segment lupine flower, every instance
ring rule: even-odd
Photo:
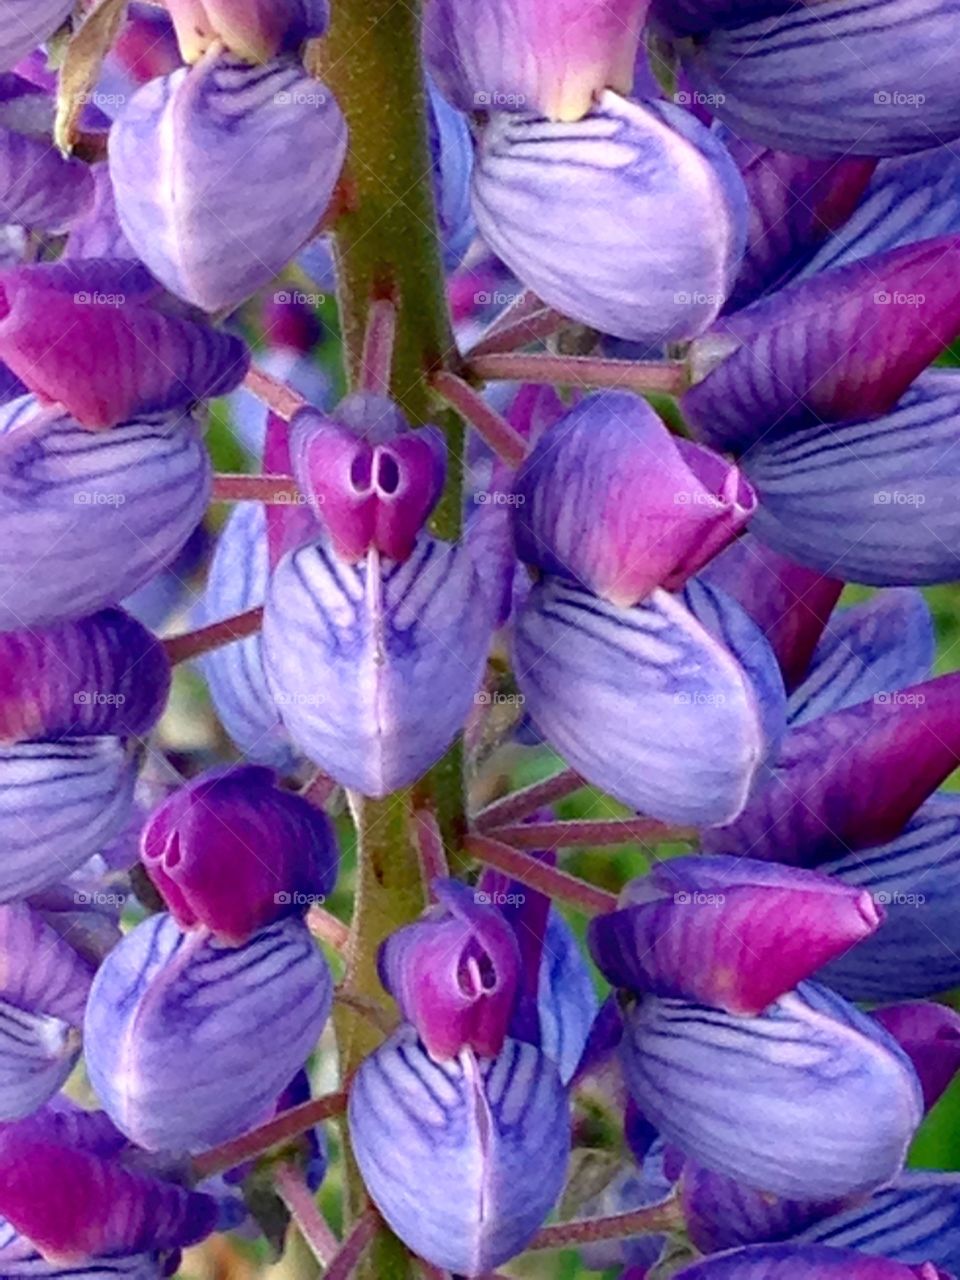
[[[338,854],[335,833],[329,818],[306,800],[277,786],[277,777],[270,770],[253,765],[206,773],[177,791],[153,813],[142,831],[142,862],[177,923],[184,929],[203,927],[219,940],[238,946],[261,928],[288,915],[302,915],[310,901],[322,901],[333,889]]]
[[[50,36],[67,17],[73,7],[72,0],[4,0],[0,14],[0,71],[10,70],[27,54]]]
[[[59,403],[84,427],[110,427],[142,416],[180,410],[201,399],[226,393],[241,381],[248,367],[247,349],[239,339],[159,309],[156,285],[139,265],[121,261],[75,261],[18,268],[0,275],[0,356],[42,403]]]
[[[94,981],[85,1017],[85,1056],[93,1088],[112,1120],[133,1141],[150,1150],[193,1151],[231,1138],[271,1116],[280,1093],[309,1055],[328,1016],[332,1000],[332,980],[326,962],[301,920],[286,919],[262,929],[239,948],[223,947],[200,930],[185,935],[170,916],[159,913],[137,926],[105,960]]]
[[[5,76],[0,91],[0,221],[51,232],[63,232],[88,209],[94,197],[94,184],[88,166],[79,160],[64,157],[56,150],[49,136],[18,127],[24,114],[33,115],[31,99],[41,108],[51,101],[34,86],[16,76]]]
[[[91,613],[128,596],[171,560],[199,523],[210,497],[211,465],[194,422],[162,416],[140,417],[95,435],[59,409],[42,409],[31,396],[7,404],[0,413],[0,474],[3,478],[0,513],[0,627],[11,630]]]
[[[426,56],[442,90],[460,111],[530,111],[556,121],[575,121],[586,115],[595,96],[608,87],[626,93],[632,88],[635,56],[649,0],[590,0],[574,5],[552,5],[539,0],[428,0],[423,24]]]
[[[346,124],[333,97],[322,84],[307,77],[297,62],[282,58],[258,69],[232,59],[212,48],[197,64],[146,84],[132,99],[110,134],[110,164],[121,225],[140,258],[172,292],[209,312],[234,307],[271,280],[316,229],[329,203],[343,163],[347,143]],[[254,189],[247,185],[243,176],[254,169],[259,177]],[[159,144],[166,135],[175,140],[170,148]],[[297,148],[287,145],[291,134],[297,138]]]
[[[232,52],[251,61],[264,62],[275,56],[285,47],[292,47],[302,40],[322,35],[329,19],[327,0],[171,0],[169,8],[177,31],[184,58],[189,62],[197,60],[213,42],[219,41]]]
[[[533,117],[497,113],[482,133],[474,176],[474,209],[479,230],[492,249],[528,287],[571,319],[616,336],[652,345],[702,334],[719,312],[734,283],[746,239],[747,201],[742,179],[726,149],[705,127],[672,103],[634,103],[607,91],[587,118],[575,124],[554,123]],[[673,210],[670,220],[661,216],[665,205]]]
[[[943,1094],[960,1067],[960,1015],[946,1006],[924,1002],[883,1007],[874,1011],[873,1015],[898,1042],[911,1060],[920,1081],[927,1110],[931,1109]]]
[[[759,1245],[712,1257],[684,1268],[676,1274],[678,1280],[951,1280],[950,1276],[931,1263],[912,1266],[872,1257],[853,1251],[813,1245]]]

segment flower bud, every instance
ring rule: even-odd
[[[413,1252],[438,1267],[467,1276],[481,1276],[524,1249],[557,1200],[564,1183],[570,1143],[569,1103],[553,1062],[533,1046],[508,1038],[497,1058],[477,1058],[466,1048],[454,1061],[436,1063],[419,1043],[415,1029],[405,1025],[359,1066],[350,1093],[348,1115],[351,1143],[367,1189],[386,1222]]]
[[[92,1085],[110,1118],[131,1140],[150,1150],[195,1151],[226,1141],[272,1116],[277,1098],[311,1052],[328,1017],[332,1000],[332,979],[326,962],[302,921],[288,918],[262,929],[239,948],[226,948],[201,931],[184,935],[170,915],[157,914],[140,924],[111,952],[98,971],[87,1006],[84,1036],[85,1056]]]
[[[272,770],[249,765],[210,771],[174,793],[149,817],[141,837],[142,858],[148,873],[178,924],[185,929],[199,927],[209,930],[217,939],[237,946],[262,927],[288,915],[302,915],[310,900],[322,901],[333,890],[338,858],[335,832],[328,817],[302,797],[279,788]]]
[[[462,111],[529,111],[557,121],[576,121],[588,113],[596,95],[608,87],[627,94],[632,87],[634,63],[649,0],[582,0],[574,5],[557,4],[549,0],[429,0],[424,17],[425,56],[438,83],[451,102]]]
[[[634,103],[607,91],[587,119],[575,124],[554,124],[529,116],[495,115],[483,133],[474,172],[474,209],[479,230],[489,245],[523,283],[572,320],[618,337],[652,345],[696,336],[714,321],[733,285],[746,239],[747,199],[741,176],[722,144],[697,120],[672,103]]]
[[[200,62],[142,86],[111,130],[109,160],[121,225],[140,258],[171,292],[209,312],[235,307],[276,276],[316,230],[330,202],[346,154],[347,127],[332,94],[291,59],[279,59],[263,67],[251,67],[228,57],[213,46]],[[253,186],[246,180],[249,173],[258,175]]]
[[[410,558],[417,536],[443,491],[446,451],[442,435],[433,427],[411,432],[398,409],[390,401],[379,396],[360,394],[348,397],[330,417],[310,408],[300,410],[290,422],[290,447],[294,476],[343,559],[358,560],[372,547],[397,562]]]
[[[523,500],[513,508],[514,535],[520,558],[544,571],[575,580],[618,606],[634,605],[659,586],[675,591],[731,540],[748,520],[756,501],[735,466],[707,450],[672,436],[644,399],[626,392],[607,392],[588,397],[546,431],[519,471],[515,488]]]
[[[415,1026],[431,1058],[439,1061],[456,1057],[464,1047],[486,1057],[495,1057],[502,1049],[516,1002],[521,960],[514,932],[497,907],[483,904],[484,896],[451,879],[432,883],[439,904],[430,908],[422,920],[396,931],[381,947],[378,964],[382,984],[396,1000],[405,1019]]]

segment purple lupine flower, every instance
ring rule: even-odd
[[[676,1272],[677,1280],[951,1280],[950,1276],[931,1263],[910,1266],[887,1259],[876,1258],[850,1250],[813,1245],[776,1244],[753,1246],[708,1258]]]
[[[302,921],[288,918],[260,930],[241,947],[224,947],[202,931],[185,934],[168,914],[158,914],[139,924],[107,958],[97,973],[87,1006],[84,1033],[86,1065],[97,1096],[115,1124],[134,1141],[149,1150],[195,1151],[235,1136],[273,1115],[277,1097],[308,1057],[330,1012],[333,982],[326,962]]]
[[[109,427],[146,415],[184,409],[196,401],[228,392],[244,378],[250,360],[243,342],[234,337],[162,310],[156,305],[158,288],[138,263],[74,259],[69,262],[17,268],[0,275],[0,357],[42,402],[59,404],[86,427]]]
[[[796,1200],[828,1200],[874,1189],[898,1173],[923,1112],[920,1086],[912,1065],[895,1040],[872,1019],[825,988],[809,982],[781,998],[756,1018],[745,1018],[688,1001],[647,996],[626,1014],[622,1053],[625,1075],[632,1097],[663,1136],[701,1164],[756,1189]]]
[[[4,405],[0,417],[0,628],[11,630],[89,614],[126,597],[156,574],[183,546],[203,516],[210,496],[211,466],[198,429],[192,421],[160,416],[136,418],[108,431],[92,433],[58,409],[42,409],[31,396]]]
[[[73,7],[72,0],[4,0],[0,10],[0,71],[8,71],[52,34],[67,17]]]
[[[927,1111],[936,1104],[960,1068],[960,1015],[948,1007],[928,1002],[918,1002],[884,1007],[873,1011],[873,1015],[898,1042],[911,1060],[920,1080]]]
[[[322,35],[329,20],[327,0],[170,0],[169,8],[185,59],[190,62],[197,60],[213,42],[218,41],[240,57],[258,62],[265,62],[274,57],[284,48],[290,48],[305,39]]]
[[[359,393],[345,399],[329,417],[309,408],[300,410],[290,422],[290,450],[294,475],[338,553],[345,560],[359,560],[372,548],[395,561],[402,562],[411,556],[416,538],[439,498],[445,475],[446,448],[441,433],[434,427],[411,431],[399,410],[385,397]]]
[[[644,399],[622,392],[608,392],[587,397],[543,434],[517,474],[516,490],[522,500],[514,508],[513,528],[519,557],[542,571],[570,578],[618,606],[633,606],[658,586],[677,591],[745,526],[755,506],[751,490],[734,467],[710,451],[672,436]]]
[[[146,84],[132,99],[110,134],[110,167],[121,225],[132,247],[170,291],[209,312],[232,308],[270,281],[315,231],[330,202],[346,153],[347,133],[343,116],[328,89],[304,73],[298,62],[283,58],[256,68],[225,56],[214,45],[198,64]],[[253,189],[243,179],[252,168],[259,177]]]
[[[327,541],[308,544],[286,555],[271,577],[263,628],[263,653],[268,680],[284,723],[297,747],[341,784],[377,797],[415,781],[441,756],[465,722],[481,680],[493,625],[493,609],[469,543],[447,544],[421,532],[411,557],[401,565],[371,553],[354,566],[341,561]]]
[[[730,30],[718,28],[683,48],[684,67],[697,90],[712,97],[717,115],[744,136],[784,150],[813,155],[891,155],[920,150],[960,137],[960,92],[947,60],[935,52],[954,37],[959,10],[954,0],[888,0],[879,7],[843,0],[825,0],[821,3],[779,7],[793,10],[741,24]]]
[[[418,922],[396,931],[381,947],[378,964],[382,985],[394,996],[405,1019],[415,1027],[425,1048],[434,1060],[455,1059],[465,1047],[484,1057],[494,1057],[502,1050],[516,1002],[521,958],[513,930],[496,907],[484,905],[473,891],[453,880],[433,882],[438,904]]]
[[[555,1203],[564,1182],[570,1142],[569,1104],[554,1063],[535,1046],[508,1038],[496,1058],[479,1058],[468,1049],[451,1061],[435,1062],[419,1041],[415,1028],[405,1024],[361,1065],[352,1084],[348,1114],[352,1145],[367,1189],[390,1226],[412,1250],[435,1265],[468,1276],[480,1276],[523,1249]]]
[[[649,0],[582,0],[578,3],[547,3],[536,0],[429,0],[424,14],[424,41],[427,60],[441,89],[460,111],[529,111],[557,121],[575,121],[587,114],[596,95],[608,87],[626,94],[632,88],[635,57]]]
[[[623,894],[621,909],[593,919],[588,936],[595,961],[613,985],[665,997],[683,997],[739,1014],[758,1014],[832,958],[874,933],[883,917],[870,895],[811,872],[740,859],[689,857],[658,864],[649,877],[633,882]]]
[[[300,796],[280,789],[271,769],[248,765],[212,771],[176,791],[149,817],[141,838],[143,864],[181,929],[204,928],[218,940],[238,946],[258,930],[288,915],[302,915],[311,901],[321,902],[332,890],[336,877],[338,854],[334,828],[325,814]]]
[[[474,209],[479,230],[492,249],[528,287],[571,319],[616,336],[652,345],[701,334],[718,314],[735,281],[746,238],[748,206],[742,178],[722,143],[681,108],[661,102],[633,103],[608,91],[583,122],[554,124],[531,116],[495,115],[482,134],[474,175]],[[665,205],[672,209],[671,219],[661,217]]]

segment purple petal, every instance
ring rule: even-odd
[[[64,259],[83,259],[136,260],[136,255],[123,233],[117,214],[113,187],[107,163],[92,165],[88,169],[93,186],[92,203],[83,216],[73,220],[63,255]]]
[[[303,915],[311,902],[323,902],[334,887],[339,857],[335,831],[328,816],[300,795],[280,789],[275,773],[259,766],[241,765],[203,773],[168,798],[148,819],[141,837],[142,859],[148,874],[181,928],[203,927],[218,939],[238,946],[259,929],[288,915]]]
[[[820,636],[842,591],[842,583],[835,579],[819,575],[787,559],[747,532],[705,568],[699,579],[731,597],[743,608],[760,628],[776,655],[788,691],[793,690],[806,674]]]
[[[549,577],[534,587],[516,620],[515,669],[527,711],[552,747],[586,778],[630,806],[663,820],[685,823],[721,820],[719,814],[737,814],[743,807],[766,749],[763,716],[754,684],[735,658],[676,598],[658,589],[643,605],[621,610],[580,589]],[[721,604],[728,621],[737,612],[736,626],[752,627],[731,601]],[[763,655],[763,638],[751,627],[755,655]],[[772,668],[774,659],[768,652],[763,660]],[[771,672],[770,687],[775,688],[776,671]]]
[[[628,1086],[635,1101],[668,1140],[706,1167],[758,1189],[787,1198],[827,1200],[872,1189],[898,1173],[922,1114],[922,1098],[914,1070],[893,1039],[866,1015],[816,984],[806,983],[756,1018],[745,1018],[685,1002],[646,997],[627,1015],[623,1059]]]
[[[25,1011],[14,1005],[0,1000],[0,1120],[7,1121],[29,1115],[54,1095],[66,1081],[75,1066],[80,1054],[80,1038],[76,1028],[53,1016]]]
[[[929,1263],[914,1267],[885,1259],[869,1257],[857,1252],[814,1245],[773,1244],[758,1245],[736,1250],[698,1262],[675,1274],[677,1280],[951,1280],[950,1276]]]
[[[215,39],[221,41],[227,49],[252,62],[264,62],[286,47],[292,47],[307,38],[323,35],[329,20],[328,0],[170,0],[169,11],[176,27],[181,48],[187,61],[195,61]]]
[[[496,114],[483,133],[474,174],[474,209],[479,230],[493,251],[546,302],[574,320],[615,336],[651,344],[691,337],[703,332],[717,315],[734,282],[745,239],[747,204],[741,177],[722,144],[694,118],[670,103],[633,103],[607,91],[591,114],[577,124],[555,124],[535,118]]]
[[[150,632],[121,610],[106,610],[79,621],[58,624],[48,628],[0,633],[0,742],[8,746],[25,740],[45,740],[115,734],[122,737],[145,736],[163,713],[170,685],[170,663],[161,644]]]
[[[467,719],[484,668],[492,627],[491,606],[482,589],[470,546],[445,543],[423,534],[412,557],[401,566],[372,554],[356,565],[343,564],[323,542],[301,548],[284,558],[271,580],[263,631],[265,668],[285,726],[300,749],[341,784],[378,797],[415,781],[440,757]]]
[[[656,866],[648,878],[636,881],[625,893],[626,906],[591,921],[588,936],[594,960],[613,985],[663,997],[683,998],[740,1014],[758,1014],[832,958],[874,933],[882,919],[869,893],[844,886],[818,873],[739,859],[697,857],[677,858]]]
[[[707,852],[733,852],[755,858],[812,866],[849,851],[892,839],[960,761],[960,721],[957,716],[960,676],[948,675],[903,690],[878,693],[872,700],[823,716],[788,733],[778,758],[769,766],[765,779],[739,818],[728,826],[705,829],[701,844]]]
[[[169,915],[158,914],[139,924],[107,958],[98,972],[87,1007],[84,1038],[86,1062],[93,1087],[113,1122],[134,1141],[150,1150],[195,1151],[230,1139],[272,1116],[278,1096],[313,1049],[332,1006],[332,979],[324,958],[301,921],[288,919],[260,931],[241,948],[225,948],[197,933],[184,935]]]
[[[816,650],[808,675],[788,701],[788,718],[793,726],[804,724],[826,714],[920,682],[930,677],[935,655],[935,638],[931,611],[920,591],[906,588],[878,593],[868,602],[834,613]]]
[[[92,977],[92,970],[71,946],[46,925],[42,917],[23,903],[16,902],[0,905],[0,999],[21,1010],[48,1014],[74,1027],[82,1026],[84,1011]]]
[[[930,1110],[948,1087],[960,1066],[960,1015],[947,1006],[926,1002],[889,1006],[875,1010],[872,1015],[896,1039],[913,1064],[921,1084],[926,1109]]]
[[[547,920],[538,979],[538,1007],[540,1026],[540,1048],[556,1063],[562,1083],[568,1085],[582,1061],[599,1009],[599,1003],[592,975],[581,946],[571,928],[562,915],[551,906]]]
[[[204,655],[199,667],[206,678],[215,710],[229,736],[244,757],[254,763],[269,765],[285,773],[293,772],[296,759],[269,688],[263,666],[261,638],[259,632]],[[208,574],[202,608],[203,622],[209,623],[234,616],[263,603],[267,591],[268,573],[265,507],[259,502],[236,504],[219,538]]]
[[[194,1244],[208,1236],[217,1226],[219,1211],[215,1198],[149,1177],[92,1154],[35,1136],[29,1125],[22,1131],[15,1125],[0,1133],[0,1212],[19,1231],[30,1239],[47,1260],[71,1263],[105,1254],[130,1253]],[[63,1190],[52,1198],[50,1190],[55,1186]]]
[[[485,905],[485,895],[449,879],[432,883],[440,904],[422,920],[398,930],[382,944],[378,964],[382,984],[396,1000],[405,1019],[413,1024],[430,1056],[437,1061],[456,1058],[465,1047],[484,1057],[495,1057],[503,1047],[516,1000],[521,958],[513,931],[497,907]]]
[[[63,232],[86,211],[94,197],[94,185],[88,165],[79,160],[65,159],[46,138],[31,136],[12,129],[0,128],[0,220],[51,233]]]
[[[651,19],[680,35],[706,34],[718,27],[737,26],[746,21],[753,21],[764,16],[783,13],[791,7],[793,0],[653,0],[651,8]]]
[[[596,95],[606,88],[630,92],[639,39],[649,0],[581,0],[577,3],[545,3],[541,0],[478,0],[467,6],[459,0],[430,0],[424,13],[425,56],[438,83],[451,102],[462,111],[531,111],[557,121],[575,121],[587,114]]]
[[[24,267],[6,272],[0,280],[0,357],[42,401],[60,403],[85,427],[110,427],[140,415],[167,412],[230,391],[242,381],[250,361],[244,342],[236,337],[152,308],[137,292],[137,275],[131,262],[106,263],[109,291],[90,286],[87,260],[66,263]]]
[[[912,999],[933,995],[960,985],[960,932],[956,904],[960,888],[960,799],[941,793],[922,806],[900,836],[890,843],[849,855],[823,865],[823,870],[853,886],[869,890],[886,915],[879,933],[825,968],[818,976],[850,999],[879,1001]]]
[[[760,441],[766,447],[795,428],[875,417],[890,411],[917,377],[960,332],[960,301],[948,284],[960,261],[960,237],[946,236],[899,248],[792,285],[723,322],[706,342],[728,344],[732,352],[683,397],[684,414],[705,441],[717,449],[741,451]]]
[[[960,472],[960,451],[957,446],[960,417],[960,377],[955,370],[931,369],[921,375],[892,411],[878,419],[808,429],[778,441],[760,444],[744,458],[744,467],[758,491],[760,503],[752,529],[780,551],[812,567],[854,581],[879,585],[924,584],[955,579],[960,571],[960,556],[956,551],[960,528],[954,496]]]
[[[66,739],[58,743],[25,743],[0,749],[0,902],[18,899],[57,883],[74,872],[121,831],[128,820],[138,764],[132,750],[116,737],[94,737],[85,739]]]
[[[881,156],[916,151],[960,135],[960,92],[948,58],[937,54],[955,37],[958,8],[955,0],[885,0],[880,5],[834,0],[826,4],[807,3],[788,13],[747,23],[731,31],[717,30],[687,49],[684,64],[697,90],[715,96],[717,114],[740,134],[771,146],[804,154]]]
[[[121,224],[132,246],[154,274],[172,292],[209,312],[236,306],[277,275],[315,231],[331,199],[346,154],[347,127],[332,94],[293,60],[281,59],[255,68],[220,53],[213,47],[197,65],[147,83],[137,92],[111,131],[109,159]],[[258,176],[253,186],[246,179],[251,172]]]
[[[634,605],[658,585],[676,590],[740,532],[755,507],[753,496],[734,466],[688,442],[675,440],[644,399],[625,392],[608,392],[588,397],[546,431],[524,463],[516,480],[517,501],[512,511],[515,541],[520,558],[544,571],[573,579],[618,606]]]
[[[20,60],[48,38],[67,17],[73,7],[72,0],[4,0],[0,9],[0,70],[6,71],[15,66]]]
[[[7,405],[0,416],[0,629],[12,630],[92,613],[129,595],[168,563],[190,536],[204,514],[210,496],[211,464],[197,428],[189,420],[145,419],[94,435],[58,411],[41,411],[31,397]]]
[[[286,553],[318,539],[322,533],[322,528],[317,519],[315,506],[308,502],[293,504],[267,504],[265,511],[268,563],[271,573]],[[290,475],[293,469],[289,422],[271,411],[267,416],[262,452],[262,465],[265,474]]]
[[[455,1061],[436,1064],[423,1050],[412,1027],[403,1026],[359,1067],[351,1089],[348,1114],[351,1140],[364,1182],[379,1211],[408,1247],[434,1265],[472,1277],[485,1273],[524,1249],[557,1200],[564,1182],[570,1142],[568,1102],[553,1062],[532,1046],[508,1039],[499,1057],[479,1060],[467,1050]]]

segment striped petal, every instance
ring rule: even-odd
[[[718,449],[740,452],[758,443],[765,448],[796,429],[879,416],[890,412],[910,385],[960,332],[960,301],[948,283],[960,263],[960,236],[946,236],[893,250],[789,286],[723,322],[704,342],[726,344],[730,353],[683,397],[684,414],[705,442]]]
[[[19,61],[47,39],[67,17],[73,7],[73,0],[4,0],[0,10],[0,71],[6,71],[14,67]]]
[[[54,1016],[26,1011],[0,999],[0,1120],[7,1121],[29,1115],[54,1095],[67,1080],[80,1054],[80,1037],[75,1027]]]
[[[132,752],[116,737],[65,739],[57,743],[25,743],[10,747],[0,747],[0,902],[22,898],[61,881],[75,871],[122,830],[129,816],[137,765]]]
[[[169,915],[159,913],[137,926],[107,958],[98,971],[87,1007],[84,1038],[86,1062],[93,1087],[113,1122],[135,1142],[149,1150],[195,1151],[225,1141],[271,1117],[280,1094],[314,1047],[331,1008],[332,982],[328,966],[303,923],[290,918],[262,930],[240,948],[225,948],[197,933],[184,935]]]
[[[731,824],[704,830],[701,846],[708,852],[729,852],[767,860],[813,866],[851,850],[864,848],[893,838],[960,761],[960,722],[957,717],[960,675],[946,675],[902,690],[877,693],[872,700],[825,715],[787,733],[779,757],[767,768],[764,779],[740,817]]]
[[[25,1011],[42,1012],[74,1027],[81,1027],[93,973],[92,969],[63,938],[45,923],[41,915],[22,902],[0,904],[0,1000]]]
[[[960,573],[960,518],[953,498],[960,473],[960,373],[946,369],[923,372],[891,412],[878,419],[809,429],[777,441],[763,442],[744,458],[744,467],[761,500],[752,526],[756,534],[778,550],[817,570],[871,585],[925,584],[954,580]]]
[[[808,1228],[798,1239],[803,1242],[819,1243],[837,1248],[855,1249],[871,1255],[881,1255],[907,1264],[929,1259],[951,1271],[960,1271],[960,1175],[953,1173],[907,1171],[894,1180],[890,1186],[874,1193],[866,1202]]]
[[[92,613],[129,595],[171,561],[205,514],[211,487],[211,465],[198,431],[191,422],[159,418],[138,420],[96,436],[56,410],[40,410],[31,397],[6,405],[0,418],[0,629],[12,630]]]
[[[261,635],[257,633],[210,652],[200,662],[201,671],[206,678],[215,710],[236,748],[251,762],[269,765],[285,773],[293,771],[296,757],[269,688],[263,664]],[[219,538],[208,574],[201,618],[206,624],[234,616],[264,603],[268,579],[265,505],[253,502],[236,504]]]
[[[929,800],[894,841],[823,864],[822,870],[852,886],[868,890],[886,914],[878,934],[828,965],[818,976],[850,999],[875,1001],[916,999],[944,992],[960,984],[960,928],[955,905],[960,895],[960,799],[943,793]]]
[[[0,221],[52,233],[64,232],[79,217],[86,212],[93,200],[94,186],[88,165],[79,160],[64,158],[48,139],[0,127]]]
[[[315,232],[330,201],[343,163],[347,142],[346,123],[330,91],[304,73],[298,61],[282,58],[254,68],[213,48],[196,65],[146,83],[131,100],[110,133],[109,160],[121,225],[130,243],[155,276],[174,293],[208,312],[235,307],[276,275]]]
[[[470,546],[446,544],[423,533],[411,558],[402,564],[377,559],[375,552],[354,566],[341,562],[323,541],[289,553],[271,578],[263,631],[265,668],[278,708],[292,739],[307,756],[343,785],[379,797],[417,780],[441,755],[464,724],[480,682],[492,631],[491,607],[483,590]]]
[[[64,1266],[44,1262],[42,1258],[31,1250],[27,1244],[22,1257],[10,1261],[4,1260],[4,1275],[23,1280],[164,1280],[166,1261],[161,1254],[152,1253],[100,1259]]]
[[[632,609],[620,609],[553,577],[536,584],[517,616],[515,636],[515,669],[527,711],[546,740],[584,777],[632,807],[667,821],[688,822],[720,821],[741,811],[767,748],[764,716],[754,681],[733,655],[677,598],[659,589]],[[724,618],[763,671],[763,695],[775,707],[778,673],[758,631],[737,606],[716,596]]]
[[[572,125],[528,117],[497,114],[483,132],[473,179],[474,210],[481,235],[508,267],[546,302],[574,320],[615,336],[653,345],[701,334],[718,314],[734,282],[746,235],[747,203],[741,176],[721,143],[697,120],[671,103],[633,103],[607,91],[587,118]],[[665,206],[672,210],[669,220],[662,216]]]
[[[538,982],[538,1006],[540,1026],[540,1048],[556,1063],[562,1083],[569,1084],[580,1063],[599,1009],[599,1001],[591,972],[581,946],[569,924],[555,908],[550,908],[543,943]]]
[[[730,31],[717,30],[688,49],[683,63],[697,89],[716,96],[716,113],[740,133],[765,144],[801,154],[883,156],[922,150],[934,143],[960,136],[960,92],[948,58],[939,53],[953,41],[960,9],[955,0],[826,0],[799,6],[792,12],[751,22]]]
[[[858,1252],[823,1246],[791,1243],[787,1244],[759,1245],[733,1251],[698,1262],[676,1273],[676,1280],[953,1280],[931,1262],[912,1267],[884,1258],[870,1257]]]
[[[567,1098],[552,1061],[533,1046],[509,1039],[496,1059],[478,1059],[467,1049],[454,1062],[434,1063],[409,1026],[403,1026],[360,1066],[351,1089],[348,1114],[352,1145],[366,1186],[386,1221],[412,1251],[437,1266],[465,1276],[480,1276],[523,1250],[553,1206],[563,1186],[570,1143],[570,1123]]]
[[[655,866],[649,877],[633,882],[624,893],[624,907],[591,920],[588,935],[594,961],[613,985],[665,997],[688,999],[739,1014],[758,1014],[820,968],[826,960],[844,952],[877,930],[881,917],[869,893],[847,887],[814,872],[756,862],[699,856],[673,859]]]
[[[834,613],[815,652],[808,675],[788,701],[788,717],[792,726],[800,725],[837,710],[920,683],[930,676],[935,656],[935,637],[931,612],[921,592],[906,588],[878,593],[868,602]]]
[[[897,1175],[922,1115],[922,1100],[915,1072],[893,1039],[864,1014],[825,989],[807,982],[756,1018],[744,1018],[680,1001],[646,997],[627,1013],[623,1060],[630,1095],[665,1138],[704,1166],[757,1189],[788,1198],[827,1200],[869,1190]]]

